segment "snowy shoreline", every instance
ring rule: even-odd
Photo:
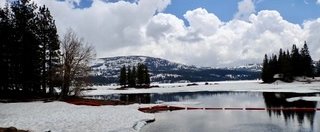
[[[0,103],[0,117],[1,115],[0,124],[1,127],[8,127],[13,126],[19,129],[27,130],[37,132],[51,131],[54,132],[61,132],[98,131],[116,131],[133,132],[138,131],[145,125],[147,121],[156,120],[153,114],[144,113],[139,111],[138,110],[139,105],[136,104],[124,106],[80,106],[69,104],[64,102],[60,102],[56,101],[56,102],[45,103],[41,102],[21,103]]]
[[[155,121],[155,115],[153,114],[144,113],[138,110],[139,107],[152,106],[156,104],[136,104],[120,106],[81,106],[70,104],[63,102],[56,101],[47,103],[40,102],[18,103],[0,103],[0,127],[8,127],[13,126],[19,129],[41,132],[46,131],[58,132],[95,131],[119,131],[132,132],[139,131],[149,121]],[[235,92],[282,92],[305,93],[320,93],[320,82],[306,83],[302,82],[286,83],[278,82],[271,84],[261,84],[261,81],[236,81],[214,82],[209,82],[209,85],[205,85],[205,82],[197,83],[200,85],[194,86],[189,86],[185,83],[175,84],[159,84],[160,88],[140,89],[116,90],[116,86],[94,86],[95,90],[91,90],[84,92],[84,96],[120,94],[149,93],[163,93],[186,92],[213,91],[212,92],[226,91]],[[319,100],[319,97],[298,97],[289,99],[287,101],[304,100]],[[190,102],[168,102],[171,104],[186,104]],[[198,103],[196,102],[191,102],[192,103]]]
[[[158,84],[159,88],[142,89],[138,89],[130,88],[126,90],[116,90],[116,86],[94,86],[93,88],[97,90],[92,90],[84,92],[84,96],[104,95],[117,94],[124,94],[147,93],[166,93],[189,92],[195,92],[206,91],[213,92],[217,91],[244,92],[280,92],[303,93],[320,93],[320,82],[304,83],[306,82],[297,82],[289,83],[277,82],[270,84],[262,84],[261,81],[255,80],[251,81],[235,81],[213,82],[209,82],[209,85],[205,85],[205,82],[196,83],[200,85],[194,86],[189,86],[185,83],[175,84]]]

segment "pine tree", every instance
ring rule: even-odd
[[[141,64],[139,63],[137,67],[137,85],[141,87],[143,86],[145,78],[144,80],[144,74],[143,76],[144,69],[143,64]]]
[[[309,52],[308,47],[306,41],[305,42],[303,48],[302,47],[300,52],[301,56],[301,65],[302,75],[310,77],[313,76],[313,62]]]
[[[283,76],[283,81],[287,81],[288,82],[293,81],[294,77],[301,76],[308,76],[310,77],[315,75],[314,71],[313,62],[309,52],[307,44],[306,45],[306,41],[302,49],[301,47],[300,53],[299,50],[294,43],[292,47],[291,54],[287,49],[287,52],[282,51],[282,49],[280,49],[278,59],[276,55],[272,55],[272,57],[268,60],[267,56],[266,54],[263,62],[263,66],[262,73],[261,77],[264,82],[274,82],[273,75],[278,74],[284,75]]]
[[[315,75],[319,77],[320,75],[320,59],[316,64],[315,70],[316,70],[315,74],[317,74]]]
[[[132,84],[131,80],[133,80],[130,66],[128,66],[127,70],[127,74],[126,78],[127,76],[126,82],[128,86],[129,87],[133,87]]]
[[[292,81],[292,66],[290,60],[290,54],[288,50],[286,54],[284,51],[283,57],[283,61],[281,67],[282,70],[281,70],[284,77],[284,81],[288,81],[286,82]]]
[[[267,54],[266,53],[263,61],[263,65],[262,69],[261,78],[263,81],[264,82],[270,82],[270,75],[269,66],[269,62]]]
[[[301,76],[303,74],[301,68],[302,68],[301,61],[301,56],[299,52],[299,48],[297,48],[295,44],[292,46],[291,57],[291,61],[293,76]]]
[[[284,67],[285,54],[282,50],[282,49],[279,50],[278,63],[278,68],[279,66],[278,70],[279,69],[278,73],[283,73],[284,69],[283,65]]]
[[[270,63],[269,61],[270,65],[270,71],[269,69],[270,73],[270,78],[271,82],[276,81],[274,80],[274,76],[275,74],[279,74],[279,67],[277,57],[278,59],[277,55],[273,54],[272,57],[271,59],[270,57]]]
[[[126,87],[127,77],[126,68],[125,64],[120,70],[120,77],[119,81],[121,86]]]
[[[12,72],[11,74],[10,70],[12,63],[12,52],[9,51],[12,50],[12,44],[13,46],[12,37],[12,27],[13,27],[10,16],[11,12],[10,12],[8,4],[6,4],[6,6],[2,9],[1,7],[0,10],[0,56],[0,96],[5,96],[1,94],[6,94],[9,88],[13,88],[11,86],[12,82],[11,78]]]
[[[53,95],[54,76],[56,78],[60,60],[59,55],[60,44],[59,39],[57,34],[57,30],[53,18],[50,13],[49,9],[44,6],[43,6],[39,8],[39,11],[37,15],[38,36],[39,40],[40,38],[41,54],[41,63],[42,67],[41,71],[42,85],[42,90],[46,91],[44,90],[47,88],[47,84],[49,87],[49,93]]]
[[[129,88],[130,87],[148,87],[150,84],[150,77],[148,68],[143,64],[140,64],[140,62],[137,66],[133,66],[132,69],[129,67],[126,69],[124,68],[126,67],[122,67],[120,71],[119,82],[120,80],[120,85],[122,85],[127,84]],[[125,71],[125,69],[126,71],[127,69],[127,74],[123,74],[126,73]]]
[[[27,0],[14,1],[11,7],[14,17],[15,28],[17,40],[17,47],[21,47],[17,50],[22,53],[19,59],[17,58],[21,65],[19,68],[21,74],[21,78],[23,90],[27,95],[31,95],[27,93],[35,94],[40,93],[41,71],[41,50],[39,45],[39,41],[36,34],[37,29],[37,25],[35,20],[36,16],[35,9],[36,11],[36,5]]]
[[[48,9],[44,6],[39,8],[29,0],[17,0],[6,4],[5,8],[0,8],[0,44],[1,42],[0,51],[1,49],[0,58],[0,73],[1,71],[0,80],[0,90],[4,90],[8,92],[14,92],[16,95],[28,97],[35,95],[43,95],[46,93],[46,89],[49,82],[49,69],[53,68],[52,64],[59,65],[59,61],[60,57],[58,53],[60,49],[57,32],[54,21]]]
[[[128,73],[128,78],[129,76],[128,81],[128,82],[130,86],[128,87],[136,87],[136,70],[134,69],[136,69],[134,65],[132,68],[132,70],[130,70],[130,76]]]
[[[147,66],[144,65],[145,68],[144,73],[145,78],[144,76],[145,79],[145,83],[147,87],[150,86],[150,78],[149,71],[147,67]]]

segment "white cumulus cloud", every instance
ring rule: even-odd
[[[256,12],[252,0],[246,0],[239,2],[238,11],[235,15],[234,19],[227,21],[222,21],[214,13],[210,12],[203,8],[199,8],[187,11],[184,15],[185,21],[172,14],[165,13],[161,12],[170,4],[171,0],[142,0],[135,2],[118,1],[113,3],[102,0],[94,0],[91,6],[83,9],[75,8],[68,2],[73,0],[64,1],[48,0],[32,0],[39,4],[45,4],[50,10],[55,19],[60,35],[64,33],[67,28],[71,27],[82,37],[89,43],[95,46],[99,58],[100,57],[127,55],[144,55],[158,57],[187,64],[202,66],[216,66],[221,67],[248,64],[249,63],[261,63],[265,53],[278,53],[279,48],[290,49],[293,43],[301,46],[306,39],[313,59],[318,60],[320,56],[320,18],[315,20],[309,20],[300,25],[292,23],[284,19],[278,11],[264,10]]]
[[[168,0],[141,0],[136,3],[132,3],[124,1],[120,1],[115,3],[108,3],[104,1],[100,0],[94,0],[91,7],[82,9],[70,7],[68,1],[42,0],[33,0],[37,3],[42,4],[46,4],[50,9],[53,15],[56,20],[56,23],[59,29],[59,33],[62,34],[66,31],[65,30],[71,27],[82,37],[84,37],[88,42],[94,44],[96,48],[100,57],[110,55],[110,52],[115,49],[130,46],[141,45],[139,44],[145,43],[144,38],[144,33],[143,28],[153,16],[157,12],[161,11],[171,2]]]
[[[191,11],[187,11],[185,15],[183,16],[186,18],[190,25],[190,29],[195,32],[208,36],[214,34],[219,27],[222,23],[219,18],[215,15],[211,13],[208,13],[207,10],[206,10],[202,8],[199,8]]]

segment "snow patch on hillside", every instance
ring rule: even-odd
[[[246,70],[250,71],[261,72],[262,70],[262,64],[247,64],[247,65],[232,67],[233,68],[228,68],[226,69],[235,70]]]
[[[107,83],[117,83],[112,80],[116,80],[119,76],[120,70],[123,66],[130,67],[135,66],[140,63],[145,64],[148,68],[150,73],[151,81],[154,82],[188,82],[192,81],[215,80],[228,80],[233,80],[254,79],[258,78],[255,73],[251,72],[253,71],[255,72],[261,70],[260,65],[256,64],[249,65],[232,68],[221,68],[199,67],[193,66],[172,62],[164,59],[145,56],[120,56],[116,57],[101,58],[94,61],[97,63],[91,65],[91,76],[95,77],[99,76],[99,81],[102,77],[108,80],[108,79],[113,81]],[[104,83],[103,81],[98,83]]]
[[[156,74],[156,75],[151,77],[151,79],[156,78],[160,78],[173,77],[174,78],[181,77],[181,75],[175,74]]]

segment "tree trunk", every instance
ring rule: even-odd
[[[66,65],[65,69],[66,68],[64,72],[63,83],[61,94],[61,97],[59,98],[64,98],[68,96],[70,84],[71,79],[70,78],[71,70],[70,66]]]

